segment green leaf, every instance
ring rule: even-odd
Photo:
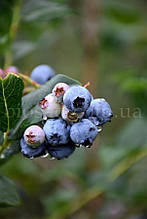
[[[20,204],[20,200],[19,196],[17,192],[16,185],[9,179],[5,177],[0,175],[0,207],[14,206],[18,206]]]
[[[26,95],[22,98],[22,104],[23,112],[27,112],[34,106],[38,104],[39,104],[40,100],[50,93],[52,92],[52,90],[56,84],[61,82],[66,83],[69,85],[77,84],[81,84],[78,81],[74,80],[71,78],[67,76],[62,74],[58,74],[50,80],[45,84],[43,85],[38,89]]]
[[[10,146],[5,148],[3,151],[1,157],[2,155],[4,159],[7,159],[13,155],[18,153],[20,150],[20,145],[19,140],[15,140],[17,141],[13,141],[10,145]]]
[[[104,6],[104,11],[105,17],[108,17],[110,21],[110,18],[114,19],[116,21],[126,25],[133,24],[134,24],[140,21],[141,19],[142,14],[140,12],[135,6],[128,2],[128,4],[124,4],[126,3],[122,1],[105,1]]]
[[[147,137],[146,133],[147,121],[144,117],[142,118],[136,118],[129,121],[121,130],[120,134],[118,135],[117,142],[116,141],[117,146],[124,147],[125,147],[128,151],[130,147],[131,148],[139,147],[139,148],[144,145],[147,144]]]
[[[23,8],[22,15],[22,17],[23,21],[27,22],[40,21],[48,21],[57,18],[64,17],[65,15],[73,13],[74,12],[65,5],[54,2],[43,0],[35,2],[37,1],[35,0],[31,0],[27,1]]]
[[[122,160],[136,153],[147,145],[147,137],[146,133],[147,121],[145,118],[137,118],[129,121],[125,126],[121,128],[121,130],[116,139],[116,143],[112,145],[102,145],[102,146],[99,151],[99,158],[101,161],[104,167],[110,167],[115,165]]]
[[[14,155],[20,152],[20,142],[19,140],[15,140],[10,143],[12,144],[8,144],[10,145],[4,149],[1,155],[0,160],[0,166],[6,163],[8,160],[10,158]]]
[[[121,86],[124,91],[135,92],[146,91],[147,89],[147,79],[145,78],[141,78],[137,77],[139,78],[135,77],[137,78],[133,77],[135,78],[131,77],[133,78],[127,78],[124,82],[123,84],[122,82],[122,86]]]
[[[39,123],[42,119],[42,114],[39,105],[40,100],[50,93],[52,92],[52,90],[57,83],[63,82],[68,84],[69,85],[80,84],[79,82],[67,76],[60,74],[58,74],[49,81],[44,85],[43,85],[38,89],[28,94],[22,98],[22,109],[23,111],[22,116],[20,120],[17,124],[14,130],[11,131],[10,139],[19,139],[21,138],[24,131],[27,127],[33,124]]]
[[[7,1],[0,1],[0,28],[1,26],[0,31],[0,35],[3,36],[8,33],[10,27],[12,16],[12,8],[10,7],[13,7],[12,3],[11,3]]]
[[[24,131],[27,127],[40,122],[42,119],[42,113],[40,107],[36,105],[35,107],[34,107],[26,114],[22,118],[19,122],[14,130],[12,130],[12,137],[11,135],[10,139],[20,139],[22,136]]]
[[[7,77],[3,79],[1,77],[0,80],[0,130],[3,132],[9,131],[9,129],[14,128],[16,124],[20,118],[21,114],[21,101],[22,93],[24,86],[22,79],[15,74],[11,73],[9,73]]]

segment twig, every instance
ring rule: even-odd
[[[20,73],[18,73],[19,76],[28,83],[32,85],[36,88],[40,88],[40,84],[39,84],[31,79],[30,77]]]
[[[8,134],[9,136],[8,132],[8,131],[4,133],[4,139],[3,143],[0,148],[0,156],[2,154],[3,150],[7,147],[8,141]]]
[[[35,90],[35,88],[33,87],[26,87],[23,92],[23,95],[25,95]]]

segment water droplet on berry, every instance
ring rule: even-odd
[[[47,120],[47,116],[45,115],[43,115],[43,120]]]
[[[98,128],[98,132],[101,132],[103,129],[103,127],[101,126],[96,127]]]
[[[34,159],[33,155],[31,158],[30,156],[30,159]]]
[[[46,154],[41,156],[41,158],[46,158],[49,154],[50,153],[46,153]]]
[[[56,158],[55,157],[51,157],[50,160],[55,160]]]
[[[87,145],[86,148],[90,148],[90,145]]]

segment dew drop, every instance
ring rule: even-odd
[[[43,115],[43,120],[47,120],[47,116],[45,115]]]
[[[87,145],[86,148],[90,148],[90,145]]]
[[[49,154],[50,153],[46,153],[46,154],[41,156],[41,158],[46,158]]]
[[[56,158],[55,157],[51,157],[50,160],[55,160]]]
[[[98,132],[101,132],[103,129],[103,127],[101,126],[96,127],[98,128]]]

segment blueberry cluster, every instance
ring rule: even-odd
[[[41,156],[45,157],[49,155],[53,158],[60,159],[67,157],[73,153],[76,147],[83,146],[88,148],[91,147],[101,128],[105,123],[111,121],[112,113],[110,106],[106,100],[102,98],[94,99],[91,94],[86,88],[79,85],[75,85],[71,86],[65,83],[59,83],[55,85],[55,86],[50,94],[49,94],[40,101],[39,105],[41,109],[43,118],[43,123],[42,127],[35,125],[29,127],[25,130],[24,135],[20,142],[21,148],[21,152],[26,156],[30,158]]]

